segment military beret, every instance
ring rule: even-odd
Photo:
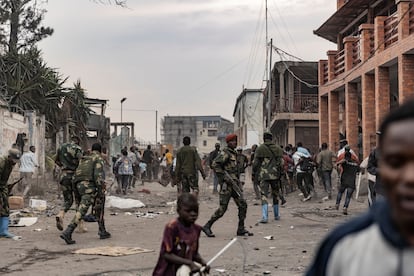
[[[227,143],[234,140],[237,140],[237,135],[235,134],[230,134],[228,135],[227,135],[225,140],[226,140]]]

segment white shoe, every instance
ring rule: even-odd
[[[307,195],[309,196],[305,198],[304,197],[303,202],[305,202],[311,199],[313,197],[310,195]]]
[[[326,196],[322,198],[322,201],[326,201],[330,199],[328,198],[330,197]]]
[[[303,196],[303,193],[299,193],[298,196]]]

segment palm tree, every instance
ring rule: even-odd
[[[86,94],[84,89],[82,87],[79,79],[72,88],[65,89],[63,102],[62,109],[64,117],[69,129],[69,134],[75,134],[79,136],[83,142],[85,141],[87,136],[87,123],[90,115],[92,111],[85,103]]]

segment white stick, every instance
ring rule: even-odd
[[[360,187],[361,181],[361,173],[358,173],[358,175],[356,189],[355,199],[358,199]]]
[[[212,263],[222,254],[233,244],[237,241],[237,237],[234,238],[223,248],[214,256],[207,262],[208,267]],[[205,267],[202,267],[200,270],[200,272],[203,272],[205,269]]]

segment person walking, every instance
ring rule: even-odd
[[[9,200],[9,188],[7,183],[11,173],[14,167],[18,162],[20,158],[20,152],[17,148],[13,148],[8,151],[8,155],[0,157],[0,237],[10,238],[14,240],[18,240],[22,238],[13,234],[8,231],[9,219],[10,212],[8,198]]]
[[[25,198],[31,188],[33,180],[32,179],[35,168],[39,166],[36,159],[35,152],[35,146],[30,146],[29,151],[23,153],[23,154],[20,159],[20,169],[19,167],[20,176],[22,179],[18,186],[18,190],[23,193],[22,194],[23,198]]]
[[[248,166],[248,160],[247,156],[243,154],[243,149],[240,147],[238,147],[237,150],[237,172],[239,176],[239,181],[241,186],[243,187],[245,183],[245,171]]]
[[[118,173],[118,177],[121,183],[121,189],[123,194],[126,195],[127,190],[129,182],[129,180],[133,175],[133,162],[128,156],[128,152],[124,148],[121,152],[122,156],[118,159],[115,165],[115,169],[116,169]]]
[[[251,177],[255,194],[255,199],[258,200],[259,200],[261,196],[260,193],[260,184],[256,175],[255,176],[252,169],[251,173]],[[254,160],[255,152],[258,146],[256,145],[258,144],[253,144],[251,148],[250,162],[249,165],[252,166]]]
[[[344,158],[337,163],[340,167],[340,182],[341,184],[337,196],[335,208],[338,210],[343,193],[346,191],[346,195],[345,202],[343,208],[343,214],[348,215],[348,210],[347,212],[352,195],[355,190],[355,182],[357,173],[359,170],[359,164],[353,159],[350,151],[350,147],[346,144],[345,149]]]
[[[213,169],[213,162],[220,152],[220,147],[221,147],[220,143],[216,143],[215,145],[215,149],[214,150],[210,152],[208,161],[210,169],[212,170],[213,176],[213,194],[218,194],[218,179],[216,174]]]
[[[262,209],[262,219],[258,222],[263,223],[268,223],[268,203],[267,199],[269,194],[269,189],[271,189],[271,195],[272,195],[274,219],[280,220],[279,209],[280,177],[283,171],[283,150],[272,142],[273,135],[269,132],[264,132],[263,137],[264,143],[259,146],[256,151],[252,169],[254,173],[258,178],[260,185]]]
[[[217,174],[220,187],[219,199],[220,205],[218,209],[214,213],[206,224],[202,227],[202,231],[209,237],[215,237],[211,229],[212,225],[220,218],[224,215],[228,207],[230,199],[233,198],[238,208],[238,226],[236,234],[239,236],[251,236],[254,234],[246,230],[245,225],[245,221],[247,210],[247,204],[243,196],[242,186],[241,188],[238,182],[236,158],[237,154],[235,150],[237,146],[237,134],[230,134],[226,136],[227,147],[224,148],[216,158],[213,163],[213,168]]]
[[[312,197],[311,192],[313,188],[313,179],[312,174],[313,168],[311,162],[311,155],[307,149],[303,147],[301,142],[297,143],[297,148],[295,152],[292,157],[293,158],[296,170],[296,180],[298,188],[300,189],[304,197],[303,201],[309,201]]]
[[[71,136],[71,142],[62,144],[57,151],[55,162],[61,169],[60,183],[64,201],[63,205],[61,209],[56,217],[56,226],[58,230],[63,230],[63,220],[65,215],[75,201],[76,205],[78,206],[80,202],[80,197],[79,193],[74,186],[72,180],[80,159],[83,155],[83,151],[79,145],[80,143],[80,138],[77,136]]]
[[[331,200],[332,198],[332,189],[331,176],[336,157],[335,153],[328,149],[327,143],[322,143],[321,147],[321,151],[317,154],[316,162],[318,166],[322,173],[322,180],[324,187],[324,188],[327,193],[327,199]]]
[[[91,151],[92,150],[91,154],[83,156],[78,167],[75,172],[74,177],[74,182],[81,196],[81,200],[75,215],[65,231],[62,232],[60,236],[67,244],[72,244],[77,243],[72,238],[72,233],[86,214],[90,206],[95,202],[95,217],[97,218],[99,227],[98,234],[101,239],[106,239],[111,237],[110,233],[106,231],[103,214],[104,210],[105,184],[103,176],[104,174],[104,161],[101,155],[102,148],[100,143],[96,143],[92,145]],[[100,198],[99,204],[97,204],[97,199]]]
[[[153,167],[154,159],[155,157],[153,152],[151,149],[151,145],[148,145],[146,150],[143,153],[142,159],[146,164],[146,179],[151,182],[153,177]]]
[[[175,172],[176,176],[181,183],[182,187],[181,192],[185,193],[189,193],[192,191],[197,197],[199,192],[198,179],[198,171],[200,171],[204,180],[206,177],[203,168],[201,164],[201,160],[197,151],[195,147],[190,146],[191,139],[188,135],[183,138],[183,146],[178,150],[177,155],[176,165]]]

